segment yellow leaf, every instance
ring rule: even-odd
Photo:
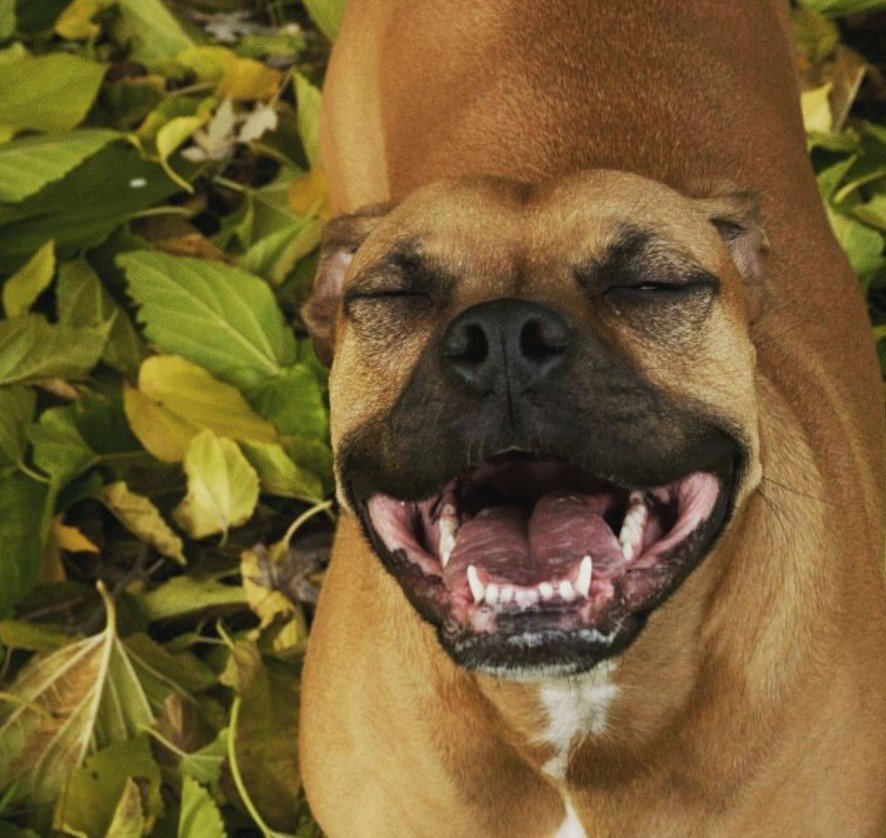
[[[254,412],[237,389],[218,380],[202,368],[178,356],[151,356],[143,362],[139,372],[138,390],[126,385],[124,391],[124,408],[134,433],[150,453],[164,462],[177,462],[182,460],[190,440],[204,428],[227,437],[273,443],[277,438],[276,428]]]
[[[804,126],[807,132],[829,133],[833,126],[833,117],[830,104],[829,95],[833,85],[829,82],[820,87],[802,92],[801,97],[801,104]]]
[[[232,50],[222,46],[209,45],[207,46],[197,46],[186,49],[177,54],[175,58],[175,63],[193,72],[198,83],[217,83],[221,81],[230,65],[236,61],[238,57]]]
[[[56,21],[54,29],[56,34],[63,38],[70,40],[94,40],[100,33],[100,27],[92,21],[96,14],[112,5],[115,0],[73,0],[62,12]]]
[[[60,549],[73,553],[86,552],[97,554],[100,552],[98,547],[89,539],[76,527],[66,525],[62,523],[61,516],[57,516],[53,521],[52,529],[57,544]]]
[[[155,548],[159,553],[184,565],[186,561],[183,551],[183,542],[172,530],[163,518],[154,504],[147,498],[131,492],[125,482],[119,481],[103,488],[101,498],[108,508],[128,530],[142,540]]]
[[[132,229],[138,237],[150,243],[153,248],[173,255],[188,256],[214,261],[231,261],[230,257],[202,234],[187,219],[180,216],[168,215],[170,216],[150,216],[132,221]]]
[[[307,630],[302,611],[284,593],[270,586],[269,569],[273,562],[263,547],[242,552],[240,565],[243,587],[250,609],[260,618],[260,626],[249,635],[250,639],[257,640],[262,631],[275,623],[279,623],[279,629],[273,637],[272,644],[274,651],[283,653],[303,650],[307,639]]]
[[[147,451],[163,462],[177,462],[182,460],[189,440],[196,432],[194,427],[162,406],[156,403],[143,393],[124,382],[124,409],[132,430]]]
[[[322,169],[312,169],[309,173],[293,181],[289,187],[287,194],[289,203],[294,213],[301,216],[308,216],[315,215],[323,219],[328,219],[331,214],[331,207],[326,176]]]
[[[156,145],[160,164],[169,177],[187,191],[192,192],[193,188],[188,182],[174,171],[167,159],[192,136],[209,118],[209,114],[198,114],[193,116],[182,116],[173,118],[160,128],[156,136]]]
[[[220,97],[229,97],[236,100],[262,100],[266,101],[274,97],[279,89],[283,79],[282,73],[254,59],[238,57],[227,66],[225,73],[218,86],[216,92]]]
[[[197,539],[220,533],[226,537],[229,528],[244,524],[253,514],[259,495],[259,477],[235,443],[229,439],[219,437],[205,429],[192,439],[184,460],[184,468],[188,478],[187,495],[173,513],[176,522],[193,538]]]
[[[51,239],[38,249],[27,263],[8,279],[3,286],[2,291],[3,306],[7,317],[13,317],[27,313],[40,294],[50,285],[55,272],[55,258],[54,243]]]

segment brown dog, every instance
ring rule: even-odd
[[[827,227],[806,155],[782,5],[771,0],[612,3],[559,0],[550,3],[351,0],[325,88],[325,152],[334,201],[348,215],[330,224],[314,295],[305,312],[319,349],[333,360],[330,388],[341,520],[304,673],[301,754],[305,786],[318,821],[331,836],[876,836],[886,826],[884,720],[883,415],[878,374],[857,284]]]

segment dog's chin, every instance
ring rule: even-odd
[[[568,463],[513,451],[490,458],[445,482],[434,495],[417,501],[376,493],[355,505],[372,546],[419,613],[436,628],[443,647],[459,665],[500,677],[524,680],[575,675],[594,667],[601,660],[623,652],[642,630],[647,618],[707,555],[731,515],[738,464],[732,460],[716,471],[696,470],[665,486],[640,486],[594,475]]]

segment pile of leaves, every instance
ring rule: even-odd
[[[298,674],[334,521],[325,370],[317,361],[296,313],[309,290],[328,204],[318,148],[319,84],[342,11],[342,0],[40,0],[0,0],[0,568],[0,835],[318,835],[304,801],[297,762]],[[811,152],[833,226],[858,273],[879,323],[886,321],[886,132],[875,115],[882,98],[882,77],[845,39],[862,45],[880,17],[835,21],[823,16],[884,7],[873,0],[809,0],[793,16]]]

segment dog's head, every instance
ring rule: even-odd
[[[748,329],[761,304],[760,253],[764,239],[755,222],[756,204],[744,194],[692,200],[656,182],[623,173],[594,170],[536,186],[489,179],[448,181],[421,188],[396,208],[377,206],[330,223],[313,295],[303,311],[321,356],[334,357],[330,382],[333,437],[340,500],[357,515],[375,552],[419,613],[436,627],[444,648],[462,665],[499,674],[572,674],[626,648],[650,614],[712,550],[758,474],[753,348]]]

